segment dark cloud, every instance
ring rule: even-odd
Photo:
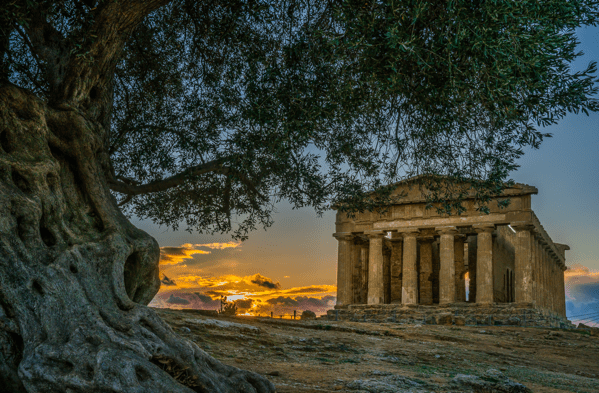
[[[257,274],[253,277],[255,278],[251,280],[251,283],[270,289],[277,289],[281,288],[279,283],[275,283],[270,279],[259,274]]]
[[[315,298],[311,297],[300,296],[295,298],[296,302],[304,306],[313,306],[318,307],[325,306],[327,302],[324,302],[320,299]]]
[[[234,302],[239,309],[244,309],[246,310],[251,308],[254,300],[252,299],[241,299]]]
[[[251,312],[257,315],[269,315],[272,311],[276,317],[283,315],[289,317],[295,311],[300,313],[307,310],[312,311],[319,315],[325,314],[327,310],[332,309],[331,302],[335,303],[336,297],[329,295],[322,298],[303,296],[299,296],[294,298],[286,296],[281,296],[269,299],[261,303],[257,303],[257,307],[253,308]]]
[[[204,295],[198,292],[195,292],[196,296],[204,303],[208,303],[212,301],[213,301],[212,297],[208,296],[209,295]]]
[[[321,300],[326,304],[330,301],[336,302],[337,297],[332,295],[330,295],[323,297]]]
[[[161,247],[160,250],[160,254],[164,256],[169,255],[186,255],[184,251],[188,249],[187,248],[181,247]]]
[[[172,293],[169,298],[169,299],[166,300],[167,303],[173,304],[177,304],[186,305],[190,303],[190,301],[173,295]]]
[[[225,296],[229,295],[229,291],[208,290],[210,291],[206,291],[203,293],[210,295],[220,298],[221,294],[223,296]]]
[[[298,287],[300,288],[296,288],[289,290],[284,291],[289,294],[302,293],[319,293],[328,292],[331,290],[330,289],[322,287]]]
[[[164,276],[161,282],[164,285],[170,286],[174,286],[176,285],[175,281],[170,279],[165,275],[162,276]]]
[[[210,296],[197,292],[194,293],[200,301],[201,303],[196,305],[198,308],[205,309],[216,309],[220,308],[220,296],[215,299],[214,299]]]
[[[279,297],[266,300],[267,303],[274,305],[279,304],[279,305],[292,306],[297,306],[298,302],[292,298],[288,297],[279,296]]]
[[[584,283],[576,285],[570,285],[569,292],[570,297],[576,300],[577,303],[590,303],[599,301],[599,282],[592,282],[590,283]]]

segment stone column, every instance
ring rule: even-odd
[[[558,263],[557,257],[556,257],[554,274],[555,292],[554,290],[555,296],[555,313],[559,315],[561,308],[561,300],[559,288],[560,284],[559,283],[559,277],[560,267]]]
[[[391,303],[401,303],[402,281],[402,270],[403,238],[401,235],[396,232],[391,232],[391,262],[390,260],[391,267],[391,280],[390,284],[391,288]]]
[[[548,279],[547,280],[548,274],[547,275],[548,266],[547,253],[545,248],[547,243],[544,241],[542,241],[542,254],[541,252],[542,260],[542,273],[543,287],[544,289],[542,305],[545,310],[549,308],[549,292],[550,294]]]
[[[435,239],[431,236],[428,237],[420,238],[420,293],[419,304],[428,305],[433,304],[433,296],[432,289],[433,291],[432,278],[433,267],[432,254],[432,243]]]
[[[552,313],[556,313],[558,308],[557,305],[557,299],[556,274],[557,266],[554,254],[552,252],[551,254],[551,285],[552,289],[551,293],[552,307]]]
[[[553,289],[551,283],[551,258],[549,254],[549,247],[550,246],[546,245],[544,254],[545,254],[546,273],[547,293],[547,309],[550,313],[551,311],[553,306],[551,297]]]
[[[362,278],[361,269],[361,245],[357,244],[355,239],[351,243],[352,283],[353,292],[352,299],[352,304],[359,304],[362,285],[361,278]]]
[[[440,262],[440,253],[439,240],[437,237],[432,243],[432,264],[433,268],[432,277],[432,281],[433,291],[432,289],[433,297],[433,303],[439,304],[439,284]]]
[[[554,270],[554,261],[552,255],[551,255],[548,250],[549,262],[549,283],[550,291],[549,296],[550,306],[550,310],[551,314],[553,314],[555,309],[554,295],[555,289],[553,280]]]
[[[351,246],[352,236],[345,234],[336,234],[332,235],[338,240],[338,257],[337,280],[337,299],[336,306],[344,306],[351,304],[352,288],[352,282],[351,275],[352,271],[351,266]]]
[[[465,287],[465,280],[464,276],[465,272],[464,253],[464,244],[465,236],[459,235],[455,237],[454,249],[455,271],[455,282],[456,296],[455,300],[458,302],[465,302],[466,298]]]
[[[542,277],[541,258],[540,239],[540,234],[535,231],[533,240],[534,260],[534,296],[533,301],[535,305],[535,309],[541,307],[543,286]]]
[[[552,306],[551,299],[551,290],[552,292],[550,277],[551,260],[548,251],[548,247],[547,243],[544,247],[545,269],[546,294],[546,308],[549,312]]]
[[[383,233],[369,233],[368,235],[370,242],[368,278],[368,289],[367,304],[382,304],[384,299],[383,263]]]
[[[483,304],[492,304],[494,300],[493,263],[492,257],[493,239],[492,234],[495,228],[493,224],[477,224],[473,226],[477,232],[477,257],[476,280],[477,293],[476,294],[476,303]]]
[[[385,239],[383,239],[383,298],[383,304],[390,304],[390,259],[391,255],[390,254],[390,249],[385,248]]]
[[[369,248],[366,246],[360,247],[361,255],[361,280],[362,284],[361,291],[361,304],[367,304],[368,284],[368,270],[369,262],[368,264]]]
[[[533,307],[536,303],[536,292],[538,284],[538,275],[536,269],[536,246],[535,248],[536,239],[535,241],[536,232],[534,229],[531,231],[530,244],[530,251],[531,257],[530,255],[531,283],[531,302],[533,303]]]
[[[439,304],[455,303],[455,262],[454,237],[457,232],[455,227],[441,227],[436,229],[440,235],[440,266],[439,289]]]
[[[532,302],[532,274],[531,251],[531,232],[535,227],[525,222],[518,222],[510,224],[517,231],[517,238],[515,246],[515,301],[518,303],[528,303]]]
[[[417,242],[416,237],[419,231],[403,232],[404,239],[403,248],[402,281],[402,304],[417,304],[417,272],[416,268],[417,256]]]
[[[469,285],[469,295],[468,302],[474,303],[476,300],[477,289],[476,284],[477,248],[478,236],[469,236],[468,241],[468,263]]]
[[[561,300],[560,287],[559,278],[561,270],[561,268],[558,262],[556,260],[555,271],[555,286],[556,310],[556,314],[561,315],[561,307],[562,309]]]
[[[559,276],[559,280],[560,284],[559,288],[560,294],[561,304],[560,315],[565,318],[566,316],[565,292],[565,282],[564,271],[562,267],[560,267]]]
[[[557,261],[557,257],[556,257],[554,273],[555,292],[555,310],[556,314],[559,314],[561,307],[561,300],[559,294],[559,282],[558,277],[559,277],[558,273],[560,269]]]

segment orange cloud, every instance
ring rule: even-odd
[[[165,265],[170,265],[179,264],[184,261],[188,259],[192,259],[193,255],[200,254],[210,254],[210,251],[196,249],[194,245],[188,244],[184,244],[178,247],[160,247],[160,264]]]
[[[310,285],[312,286],[294,287],[280,291],[282,294],[293,295],[299,295],[316,294],[318,293],[323,294],[332,293],[336,293],[338,287],[331,285]]]
[[[587,267],[580,265],[577,265],[570,267],[564,272],[565,280],[565,290],[567,299],[573,302],[574,306],[577,306],[583,303],[592,303],[599,302],[599,271],[592,271]]]
[[[248,276],[225,275],[216,277],[185,273],[187,274],[173,275],[168,280],[176,283],[176,287],[164,285],[150,305],[154,307],[216,309],[220,307],[220,296],[226,296],[228,301],[235,301],[241,312],[249,312],[255,315],[260,314],[265,315],[272,311],[279,314],[292,314],[294,310],[298,311],[309,310],[314,311],[318,316],[335,305],[336,287],[331,285],[316,285],[287,288],[281,288],[280,283],[260,274],[256,274]]]
[[[240,247],[242,243],[241,242],[237,242],[229,241],[231,242],[221,243],[216,243],[196,244],[193,246],[198,247],[204,247],[212,249],[216,249],[220,250],[228,248],[235,248]]]
[[[599,271],[592,271],[587,267],[578,264],[568,268],[564,273],[565,278],[566,282],[569,281],[581,280],[585,281],[587,280],[591,281],[595,281],[599,280]]]

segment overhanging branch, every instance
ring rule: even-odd
[[[114,191],[133,196],[143,194],[164,191],[182,184],[190,177],[203,175],[204,174],[214,172],[219,172],[223,170],[223,164],[227,161],[224,159],[218,159],[206,163],[191,167],[180,173],[164,179],[155,181],[145,184],[137,185],[130,181],[127,182],[118,180],[113,178],[108,180],[111,189]]]
[[[136,184],[132,179],[125,179],[121,180],[114,178],[108,180],[111,190],[131,196],[151,193],[165,191],[183,184],[191,177],[199,176],[209,173],[215,173],[223,175],[233,175],[253,194],[263,201],[269,199],[258,191],[254,183],[249,177],[237,170],[225,165],[225,163],[231,159],[218,159],[206,163],[191,167],[180,173],[164,179],[155,181],[145,184]],[[127,203],[130,200],[126,199]]]

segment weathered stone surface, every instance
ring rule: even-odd
[[[454,377],[451,381],[452,384],[464,390],[461,391],[469,391],[489,393],[532,393],[532,391],[524,385],[511,380],[496,369],[490,369],[481,377],[471,375],[459,374]]]
[[[185,321],[191,324],[214,327],[222,329],[231,329],[239,331],[245,333],[252,333],[256,334],[260,333],[260,328],[250,325],[215,319],[187,319]]]
[[[436,323],[439,325],[451,325],[453,324],[452,315],[450,314],[441,314],[436,316]]]
[[[394,317],[396,323],[411,323],[440,324],[438,317],[449,318],[456,323],[458,319],[468,325],[493,325],[539,327],[573,328],[573,324],[563,317],[546,317],[541,310],[533,308],[531,304],[524,304],[511,303],[488,305],[483,306],[470,303],[457,303],[441,307],[433,305],[432,306],[389,304],[373,305],[350,305],[346,309],[330,310],[324,318],[331,320],[350,320],[362,323],[365,319],[370,322],[392,322]],[[584,329],[590,330],[590,326]]]
[[[425,388],[425,384],[397,375],[383,375],[374,378],[355,380],[346,384],[345,387],[349,390],[358,390],[373,393],[408,393],[406,392],[423,393],[431,391]],[[375,372],[374,376],[377,376]]]
[[[316,314],[312,311],[308,310],[306,310],[302,312],[301,317],[302,320],[309,320],[314,319],[316,318]]]

